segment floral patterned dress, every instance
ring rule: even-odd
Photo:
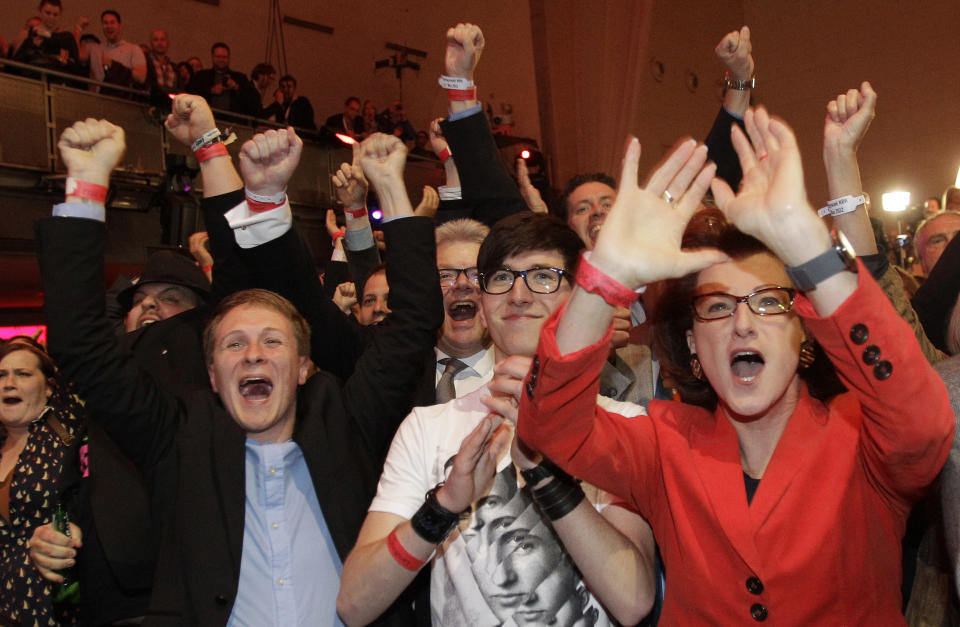
[[[57,483],[65,453],[70,445],[77,440],[81,426],[82,404],[75,395],[58,391],[51,396],[49,406],[31,426],[28,440],[10,477],[9,499],[9,521],[0,516],[0,617],[15,624],[44,626],[74,623],[77,617],[77,608],[54,609],[52,602],[52,587],[36,570],[29,558],[27,544],[35,528],[50,522],[58,500]],[[0,444],[6,439],[6,431],[0,427]],[[53,422],[60,426],[56,430]]]

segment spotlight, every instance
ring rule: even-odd
[[[383,212],[379,209],[375,209],[370,213],[371,219],[379,221],[383,216]]]
[[[340,133],[335,133],[335,137],[345,144],[351,145],[357,143],[356,139],[347,135]]]
[[[531,154],[530,150],[526,149],[525,149],[521,151],[520,156],[522,159],[526,160],[530,158]]]

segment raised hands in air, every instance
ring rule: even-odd
[[[180,142],[189,147],[197,139],[216,127],[213,114],[206,100],[199,96],[187,94],[180,94],[173,100],[172,111],[167,117],[165,124],[168,131]]]
[[[875,115],[877,96],[869,82],[864,81],[859,89],[850,89],[827,104],[827,112],[824,129],[824,152],[832,151],[838,153],[846,151],[855,153],[866,133]]]
[[[740,30],[727,33],[715,48],[715,52],[730,74],[731,78],[735,80],[748,80],[752,77],[755,69],[750,36],[750,30],[748,26],[743,26]]]
[[[352,163],[341,163],[339,170],[331,177],[334,185],[338,199],[346,209],[356,210],[365,207],[367,193],[369,185],[360,164],[362,149],[360,143],[353,143],[352,148],[353,154]],[[347,213],[348,219],[351,214]]]

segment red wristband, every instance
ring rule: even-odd
[[[440,160],[444,162],[451,158],[452,155],[448,147],[444,147],[444,149],[437,155]]]
[[[393,558],[399,565],[408,570],[415,572],[419,570],[425,565],[426,561],[418,559],[409,553],[402,545],[396,535],[396,528],[387,535],[387,548]]]
[[[203,265],[205,266],[201,266],[201,270],[206,273],[207,272],[211,272],[213,268],[213,265]]]
[[[342,231],[337,230],[339,231],[334,232],[332,236],[332,240],[334,243],[338,239],[344,238],[346,234]]]
[[[588,259],[588,253],[584,252],[581,256],[576,273],[576,282],[582,289],[600,296],[611,306],[618,307],[630,308],[637,299],[637,293],[601,271],[591,264]]]
[[[225,156],[229,154],[225,145],[221,142],[217,142],[209,146],[203,147],[197,150],[195,154],[199,163],[201,163],[217,156]]]
[[[285,201],[282,201],[278,203],[266,202],[259,201],[252,198],[248,195],[246,198],[247,205],[250,210],[255,213],[259,213],[271,210],[283,206]]]
[[[461,90],[455,89],[447,89],[449,101],[463,101],[476,100],[476,88],[475,86],[468,89]]]
[[[367,215],[367,209],[365,206],[359,209],[353,209],[345,208],[344,211],[350,215],[355,219],[360,219]]]
[[[87,199],[102,204],[106,203],[108,187],[68,177],[66,181],[65,196],[72,196]]]

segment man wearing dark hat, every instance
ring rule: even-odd
[[[119,302],[127,312],[127,331],[138,329],[158,321],[167,319],[203,304],[209,294],[210,284],[203,272],[192,260],[173,251],[163,250],[155,253],[150,256],[138,281],[118,295]]]

